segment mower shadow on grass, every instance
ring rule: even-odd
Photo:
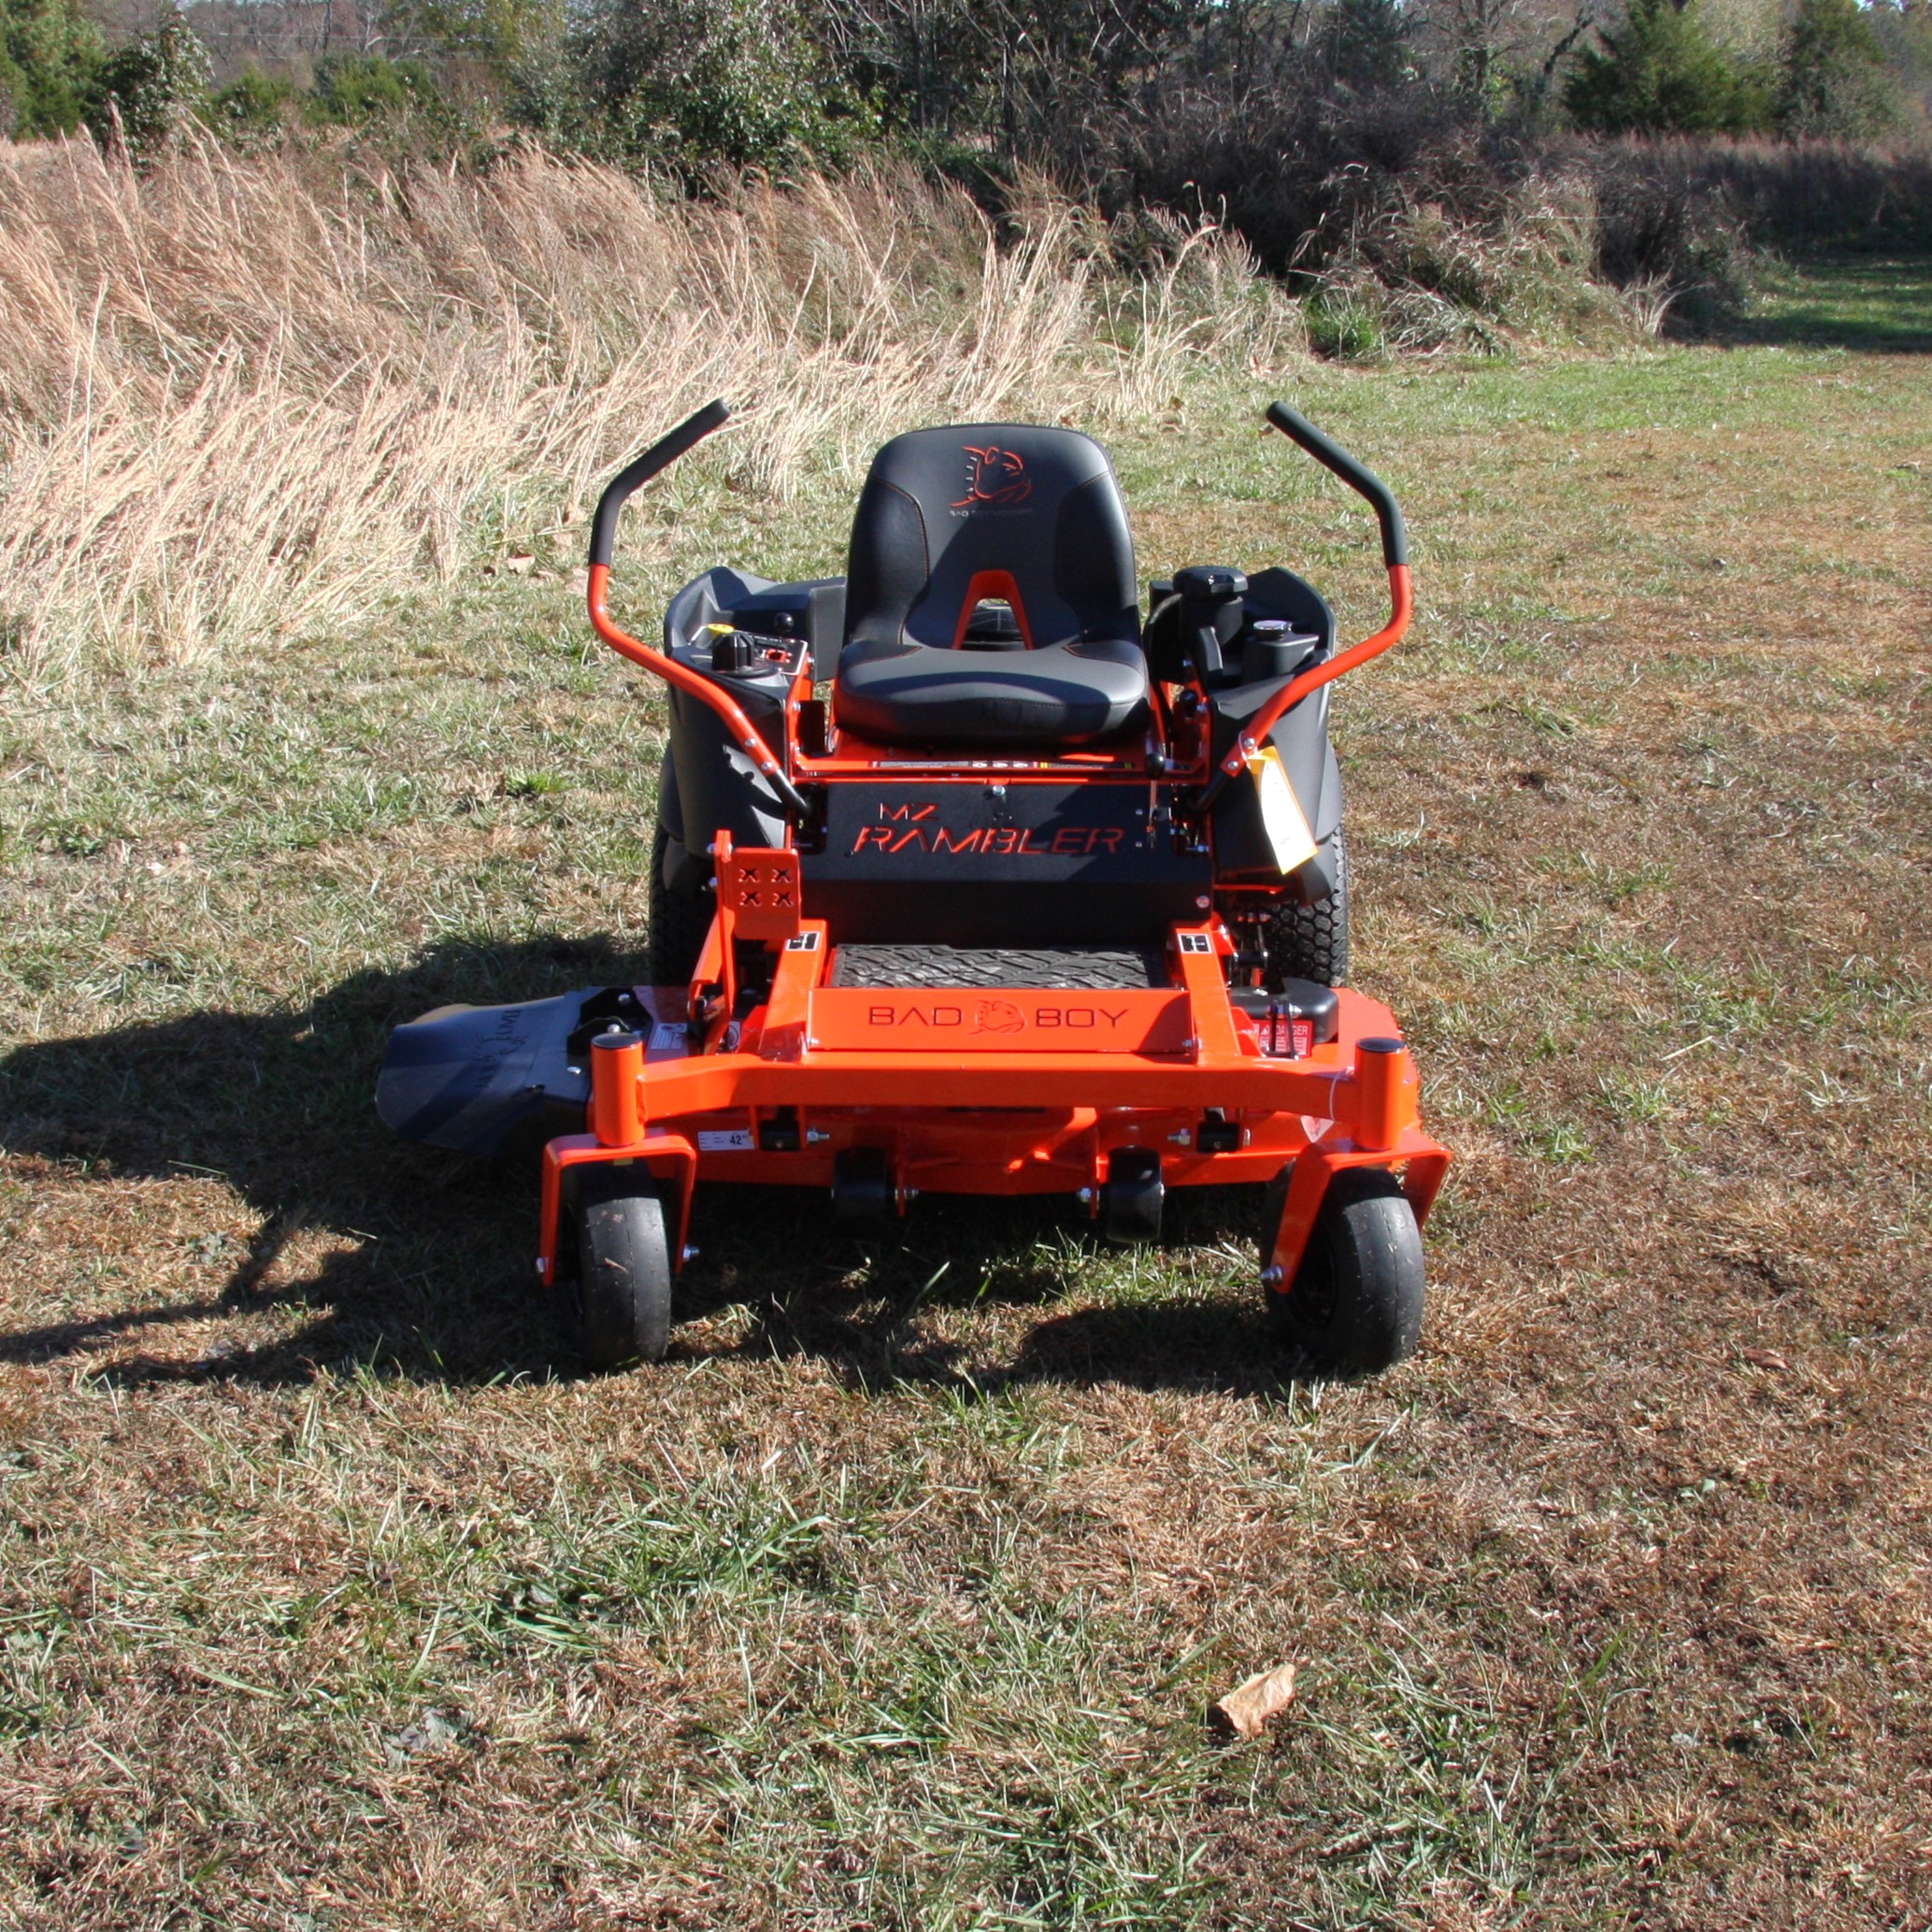
[[[747,1317],[745,1329],[727,1348],[707,1348],[700,1326],[674,1331],[673,1359],[712,1356],[818,1358],[853,1390],[875,1394],[907,1382],[940,1385],[972,1400],[1032,1382],[1279,1395],[1303,1379],[1302,1367],[1274,1338],[1248,1271],[1230,1265],[1242,1282],[1211,1300],[1184,1298],[1188,1251],[1252,1253],[1258,1231],[1261,1188],[1202,1189],[1168,1202],[1176,1246],[1139,1251],[1144,1265],[1177,1274],[1172,1291],[1137,1286],[1133,1299],[1055,1309],[1123,1255],[1093,1236],[1080,1209],[1052,1197],[926,1199],[903,1222],[859,1233],[839,1228],[821,1205],[775,1188],[701,1191],[694,1231],[705,1256],[680,1287],[679,1316],[689,1324],[735,1306]],[[984,1340],[941,1339],[933,1330],[957,1330],[947,1310],[994,1310]],[[1038,1316],[1017,1336],[1014,1314]]]
[[[580,1372],[570,1307],[532,1281],[537,1185],[534,1155],[491,1165],[394,1139],[374,1115],[374,1075],[392,1026],[445,1002],[503,1003],[637,977],[636,954],[602,937],[434,947],[405,970],[359,972],[296,1010],[255,1015],[216,1010],[16,1048],[0,1056],[0,1149],[49,1166],[32,1181],[59,1217],[115,1212],[110,1191],[125,1182],[219,1176],[261,1221],[244,1248],[216,1226],[169,1233],[193,1253],[208,1290],[0,1331],[0,1362],[100,1359],[95,1374],[121,1386],[206,1378],[280,1384],[352,1367],[461,1385]],[[983,1394],[1018,1382],[1051,1381],[1262,1391],[1286,1386],[1292,1366],[1270,1342],[1259,1307],[1149,1299],[1053,1313],[1080,1279],[1109,1265],[1078,1208],[1052,1198],[926,1201],[908,1222],[858,1231],[839,1226],[822,1196],[776,1188],[701,1190],[694,1233],[704,1255],[679,1284],[680,1322],[742,1307],[748,1318],[729,1346],[708,1350],[701,1327],[675,1338],[673,1358],[817,1356],[855,1389],[932,1381]],[[223,1342],[200,1356],[116,1342],[231,1314],[293,1309],[311,1316],[279,1341],[252,1347]],[[1188,1239],[1250,1246],[1260,1190],[1226,1190],[1172,1204]],[[935,1339],[922,1311],[976,1305],[1042,1312],[1022,1335],[996,1320],[991,1349]]]
[[[566,1312],[531,1282],[537,1193],[534,1159],[512,1171],[395,1140],[376,1117],[372,1092],[383,1044],[393,1025],[443,1003],[511,1001],[637,977],[637,957],[607,938],[537,938],[512,946],[437,945],[403,971],[365,970],[324,992],[306,1008],[260,1015],[211,1010],[79,1038],[32,1043],[0,1055],[0,1148],[50,1164],[36,1189],[66,1189],[70,1213],[112,1212],[115,1182],[218,1175],[262,1221],[245,1249],[217,1230],[182,1230],[204,1261],[208,1294],[0,1333],[0,1361],[43,1361],[93,1350],[122,1335],[282,1305],[314,1310],[314,1318],[282,1341],[190,1363],[161,1352],[112,1355],[98,1372],[122,1384],[208,1376],[274,1382],[307,1381],[321,1368],[365,1365],[382,1373],[464,1383],[553,1373],[575,1363]]]
[[[898,1338],[907,1316],[896,1309],[875,1320],[831,1324],[823,1308],[813,1309],[808,1325],[798,1322],[796,1309],[766,1311],[740,1353],[813,1354],[832,1364],[849,1388],[877,1394],[901,1383],[939,1384],[970,1400],[992,1398],[1026,1384],[1042,1384],[1281,1397],[1313,1378],[1270,1332],[1263,1311],[1217,1301],[1100,1306],[1047,1315],[1027,1331],[1009,1361],[991,1361],[959,1344]]]

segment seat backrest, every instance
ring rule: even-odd
[[[956,647],[981,599],[1011,604],[1029,647],[1103,638],[1138,640],[1136,567],[1123,502],[1108,456],[1092,438],[1066,429],[1008,424],[978,424],[909,432],[885,444],[874,460],[855,512],[847,575],[847,643]]]

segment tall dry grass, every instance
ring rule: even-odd
[[[1363,351],[1427,355],[1442,351],[1495,352],[1519,343],[1609,344],[1653,338],[1662,331],[1673,295],[1663,277],[1632,277],[1622,286],[1601,276],[1598,258],[1602,222],[1595,186],[1578,171],[1532,172],[1515,182],[1461,193],[1462,208],[1406,189],[1355,211],[1327,261],[1309,277],[1318,293],[1319,337],[1343,351],[1352,331]]]
[[[1630,136],[1578,144],[1567,158],[1597,182],[1609,214],[1643,235],[1729,227],[1753,245],[1772,248],[1896,248],[1918,250],[1932,243],[1932,146],[1924,138],[1885,142],[1703,136]]]
[[[1298,311],[1256,279],[1239,246],[1214,230],[1170,231],[1154,271],[1129,281],[1110,273],[1105,227],[1042,193],[1005,243],[967,198],[905,175],[745,187],[718,203],[678,201],[620,173],[529,152],[481,174],[297,149],[239,156],[202,142],[140,176],[81,142],[0,150],[0,635],[8,679],[39,689],[83,673],[221,654],[236,644],[361,621],[422,572],[445,580],[521,506],[554,515],[650,436],[715,394],[747,406],[756,426],[709,457],[738,489],[784,495],[817,467],[854,473],[882,436],[910,422],[1053,411],[1095,423],[1140,412],[1167,394],[1189,358],[1227,351],[1233,336],[1271,359],[1295,352]]]

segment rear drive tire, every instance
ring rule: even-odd
[[[1262,931],[1266,981],[1269,989],[1279,991],[1286,979],[1300,979],[1331,987],[1345,984],[1349,967],[1349,865],[1342,829],[1338,823],[1332,836],[1334,885],[1329,896],[1310,906],[1281,901],[1267,915]]]
[[[663,1200],[642,1169],[631,1168],[601,1173],[594,1170],[581,1180],[577,1213],[582,1338],[585,1354],[596,1367],[608,1369],[660,1360],[667,1350],[671,1322],[672,1271]]]
[[[701,888],[693,893],[675,889],[666,882],[666,865],[674,840],[669,829],[660,823],[653,840],[649,894],[648,957],[652,985],[681,986],[690,982],[712,922],[715,894]]]
[[[1378,1374],[1411,1354],[1419,1338],[1425,1294],[1421,1236],[1411,1207],[1393,1175],[1381,1167],[1345,1168],[1333,1176],[1294,1282],[1285,1290],[1267,1290],[1272,1324],[1278,1336],[1326,1374],[1358,1376]],[[1270,1186],[1264,1220],[1263,1267],[1267,1267],[1287,1191],[1286,1172]]]

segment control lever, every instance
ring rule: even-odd
[[[1203,689],[1211,688],[1224,671],[1224,648],[1238,634],[1244,615],[1242,600],[1249,582],[1242,571],[1225,566],[1194,565],[1177,571],[1172,582],[1181,600],[1181,627]]]

